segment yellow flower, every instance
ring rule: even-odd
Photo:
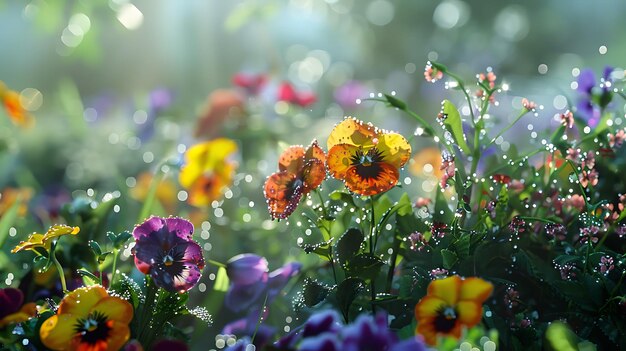
[[[56,314],[45,321],[42,325],[40,331],[40,338],[44,345],[53,350],[92,350],[96,351],[119,350],[128,340],[130,336],[130,330],[128,326],[133,317],[133,308],[131,304],[118,297],[110,296],[102,286],[94,285],[94,286],[79,288],[66,295],[61,302]]]
[[[217,200],[221,197],[226,187],[232,183],[233,175],[237,164],[228,158],[237,151],[237,146],[235,142],[229,139],[223,138],[219,138],[214,140],[195,145],[188,149],[185,155],[185,163],[179,175],[179,183],[189,191],[189,203],[195,206],[204,206],[209,205],[212,201]]]
[[[327,166],[332,176],[343,181],[352,192],[362,195],[369,196],[387,191],[396,185],[399,177],[399,170],[409,159],[411,152],[411,147],[405,138],[399,134],[385,131],[353,118],[347,118],[332,129],[327,142],[328,150]]]
[[[72,227],[65,225],[54,225],[44,234],[34,233],[30,235],[26,241],[22,241],[10,252],[14,253],[26,250],[31,250],[37,252],[38,247],[45,250],[45,251],[49,251],[53,240],[61,236],[70,234],[71,235],[75,235],[79,233],[80,229],[79,227]]]
[[[20,101],[18,93],[14,91],[10,90],[0,81],[0,100],[1,100],[6,112],[13,123],[21,127],[28,127],[33,124],[34,120],[30,114],[25,110]]]
[[[415,314],[418,324],[416,333],[422,335],[428,344],[435,345],[437,335],[460,337],[463,326],[470,328],[479,323],[482,317],[482,304],[491,294],[493,287],[490,283],[482,279],[474,277],[463,279],[457,275],[432,281],[428,287],[427,295],[415,306]]]

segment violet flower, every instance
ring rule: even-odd
[[[334,98],[337,103],[344,109],[349,109],[358,107],[357,99],[362,99],[367,97],[367,88],[361,82],[355,81],[350,81],[345,84],[337,88],[334,93]]]
[[[194,228],[190,222],[184,219],[172,217],[168,218],[155,217],[153,216],[133,229],[133,235],[136,241],[136,245],[133,249],[136,267],[144,274],[150,274],[156,285],[170,292],[184,292],[196,285],[200,278],[204,263],[201,247],[192,239]]]
[[[417,338],[411,338],[401,341],[388,327],[386,314],[379,314],[375,316],[367,315],[361,315],[353,324],[342,326],[336,313],[326,311],[313,315],[298,331],[288,334],[273,345],[279,349],[306,351],[421,351],[426,349],[423,343]]]
[[[582,95],[577,105],[577,111],[587,123],[591,127],[596,127],[601,117],[601,109],[607,106],[611,99],[611,95],[610,87],[612,83],[610,75],[613,70],[611,66],[606,66],[603,71],[603,75],[600,82],[600,91],[595,91],[594,89],[597,85],[595,75],[591,69],[585,69],[580,72],[577,81],[578,85],[577,90]]]

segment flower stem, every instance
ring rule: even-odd
[[[253,343],[261,324],[263,317],[263,312],[265,311],[269,293],[266,293],[265,298],[263,304],[259,313],[259,316],[256,325],[255,330],[251,338],[251,343]]]
[[[54,263],[59,275],[61,281],[62,289],[64,294],[68,292],[65,278],[63,268],[58,260],[57,260],[55,252],[53,252],[55,251],[51,252],[51,259],[53,263]]]
[[[208,259],[206,259],[207,262],[215,266],[222,268],[226,268],[226,264],[224,264],[220,262],[214,260]]]
[[[371,213],[371,229],[369,239],[370,253],[373,257],[375,251],[374,242],[374,234],[376,229],[375,216],[375,212],[374,197],[370,195]],[[376,313],[375,302],[376,297],[375,284],[375,277],[372,277],[370,282],[371,298],[372,308],[372,312]]]
[[[115,248],[113,251],[113,256],[112,273],[111,277],[110,286],[113,286],[116,276],[116,269],[119,252],[119,249]]]
[[[524,108],[520,113],[515,119],[515,120],[508,125],[497,134],[486,146],[486,148],[493,144],[496,140],[497,139],[516,124],[529,110],[528,110]]]

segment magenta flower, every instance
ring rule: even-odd
[[[133,235],[136,241],[136,245],[133,249],[136,267],[144,274],[150,274],[157,286],[171,292],[184,292],[196,285],[200,278],[204,263],[201,247],[192,239],[194,228],[190,222],[181,218],[162,218],[153,216],[133,229]]]

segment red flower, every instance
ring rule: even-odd
[[[267,75],[263,74],[254,74],[236,73],[232,79],[232,83],[236,86],[243,88],[248,94],[253,95],[258,95],[267,82]]]
[[[292,85],[288,82],[284,82],[279,86],[278,93],[278,100],[288,102],[288,103],[297,105],[301,107],[306,107],[311,105],[315,102],[317,98],[312,92],[308,92],[296,91]]]

